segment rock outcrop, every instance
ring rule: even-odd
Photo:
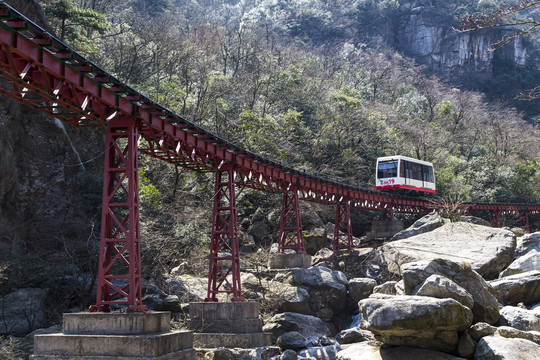
[[[474,270],[487,279],[493,279],[514,260],[514,253],[516,246],[515,234],[507,230],[466,223],[459,222],[446,224],[430,232],[418,235],[384,245],[383,250],[390,271],[399,273],[399,268],[402,264],[423,260],[428,260],[438,258],[444,258],[459,263],[466,262],[471,264]]]

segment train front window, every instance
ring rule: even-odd
[[[378,163],[377,176],[379,178],[386,178],[397,177],[397,174],[398,164],[397,160],[391,160],[387,161],[382,161]]]

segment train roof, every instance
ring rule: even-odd
[[[419,163],[425,165],[433,166],[434,165],[430,162],[420,160],[413,158],[400,155],[395,155],[391,156],[381,157],[377,158],[377,163],[380,161],[396,160],[400,159],[405,160],[412,162]]]

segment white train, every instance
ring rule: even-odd
[[[398,155],[395,156],[381,157],[377,159],[376,172],[376,187],[379,190],[394,189],[403,189],[423,192],[434,193],[436,192],[434,172],[432,163]]]

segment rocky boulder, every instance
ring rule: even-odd
[[[391,272],[398,273],[401,265],[412,262],[440,258],[444,258],[457,263],[465,262],[471,264],[473,269],[487,279],[493,279],[498,277],[499,273],[513,261],[516,244],[515,235],[508,230],[494,228],[468,223],[459,222],[446,224],[430,232],[389,243],[383,246],[383,253],[388,264],[388,268]]]
[[[326,247],[327,243],[327,235],[326,230],[323,226],[318,228],[315,228],[309,231],[303,231],[303,235],[305,250],[309,255],[314,255],[321,249]]]
[[[540,232],[534,232],[536,233],[527,234],[517,239],[517,244],[515,254],[516,259],[524,255],[532,250],[540,251]]]
[[[275,314],[263,327],[263,331],[273,332],[274,340],[285,333],[295,331],[300,333],[306,337],[320,336],[323,335],[330,336],[332,331],[329,325],[321,319],[314,316],[288,312],[287,313]]]
[[[492,293],[493,289],[481,276],[468,265],[463,263],[459,264],[446,259],[437,259],[429,261],[424,261],[406,264],[401,267],[401,271],[404,283],[405,294],[412,294],[415,288],[433,274],[441,275],[451,280],[467,291],[471,295],[474,302],[472,309],[474,323],[483,321],[492,324],[496,323],[499,318],[498,305],[498,301]]]
[[[0,325],[0,334],[26,335],[36,329],[46,327],[47,323],[47,318],[45,310],[42,306],[47,294],[47,290],[36,288],[24,288],[0,297],[0,314],[1,318]]]
[[[409,238],[423,233],[429,232],[435,229],[444,225],[450,221],[441,217],[439,213],[434,212],[427,215],[418,220],[414,223],[410,227],[399,232],[392,237],[391,240],[392,241]]]
[[[377,284],[376,280],[369,278],[354,278],[349,281],[348,286],[349,295],[352,299],[356,303],[362,299],[369,297],[372,293],[374,288]]]
[[[540,331],[540,314],[534,311],[529,310],[518,307],[510,306],[504,306],[500,311],[501,317],[498,324],[505,326],[510,326],[516,329],[524,331]]]
[[[375,286],[372,292],[375,294],[397,295],[397,290],[396,285],[397,287],[397,281],[388,281],[384,283],[376,286]]]
[[[463,305],[471,309],[473,308],[474,302],[471,294],[453,281],[441,275],[434,274],[430,276],[413,291],[412,295],[423,296],[428,296],[438,298],[451,298],[459,302]]]
[[[335,315],[340,313],[345,309],[346,305],[347,287],[348,281],[345,275],[340,271],[334,271],[324,267],[313,266],[307,269],[294,269],[284,282],[307,289],[310,295],[310,307],[313,313],[323,319],[329,319]]]
[[[371,341],[375,340],[372,333],[369,331],[355,327],[341,331],[340,333],[336,335],[336,341],[341,344],[347,344],[365,341]]]
[[[540,252],[534,249],[519,257],[506,268],[500,275],[501,278],[504,277],[535,270],[540,270]]]
[[[528,340],[517,338],[508,338],[496,335],[489,335],[479,340],[474,357],[475,360],[521,360],[536,359],[540,358],[540,345]]]
[[[442,352],[406,346],[390,347],[382,347],[367,343],[357,343],[349,346],[338,352],[336,359],[339,360],[417,360],[465,360],[462,358],[458,357]]]
[[[521,302],[528,304],[534,304],[540,302],[540,271],[531,271],[506,277],[499,279],[490,281],[489,284],[493,287],[497,300],[505,305],[517,304]]]
[[[472,322],[473,316],[471,310],[453,299],[440,299],[428,297],[414,296],[374,295],[359,302],[359,307],[367,329],[374,333],[376,339],[386,344],[397,345],[408,345],[440,351],[451,352],[455,350],[458,342],[458,332],[468,329]]]

